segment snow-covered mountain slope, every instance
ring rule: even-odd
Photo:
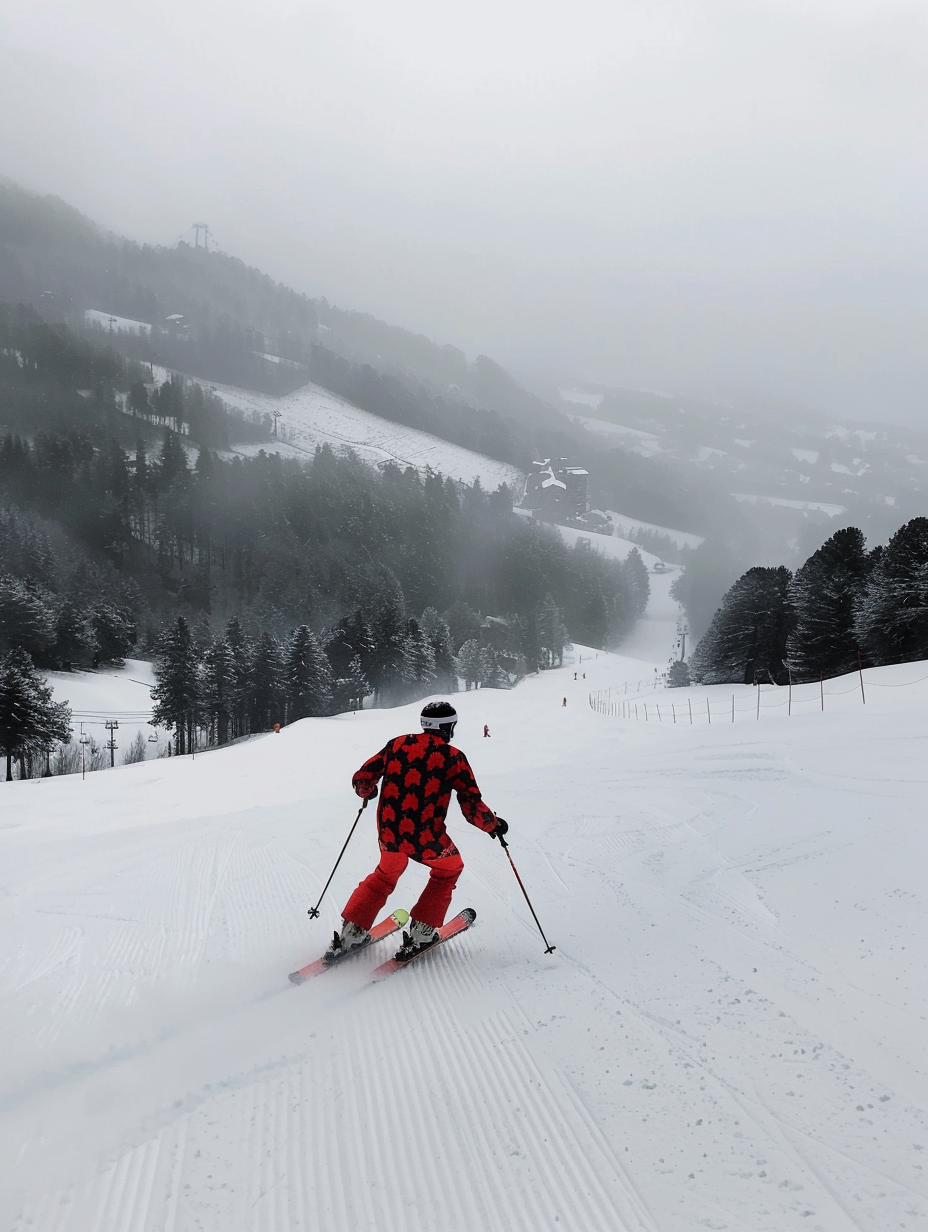
[[[451,828],[467,863],[454,903],[477,909],[476,926],[441,950],[376,987],[367,978],[384,947],[296,989],[285,976],[321,950],[348,893],[377,859],[373,822],[364,815],[316,923],[307,918],[357,812],[349,774],[391,735],[415,727],[416,706],[306,722],[227,750],[74,778],[5,783],[0,849],[2,1048],[0,1052],[0,1227],[22,1232],[473,1232],[691,1232],[695,1229],[836,1232],[922,1227],[928,1212],[928,1131],[925,762],[928,666],[915,663],[866,673],[866,707],[853,679],[825,682],[825,710],[804,703],[787,718],[784,691],[764,690],[758,722],[751,688],[662,692],[663,722],[635,722],[594,712],[587,699],[612,687],[615,699],[666,661],[674,626],[670,607],[622,657],[577,648],[570,662],[511,691],[460,694],[458,741],[469,755],[488,802],[510,821],[511,853],[556,952],[547,956],[503,851],[452,811]],[[737,721],[682,722],[688,698],[721,714],[734,691]],[[391,904],[409,906],[424,877],[412,867]]]
[[[410,466],[423,471],[428,468],[455,479],[470,483],[478,478],[484,488],[494,492],[501,484],[510,484],[521,494],[525,476],[518,468],[474,452],[424,432],[391,421],[365,411],[317,385],[309,384],[281,398],[228,386],[200,382],[229,405],[248,413],[273,416],[279,414],[278,425],[279,441],[270,444],[235,447],[238,454],[256,454],[260,449],[305,459],[313,454],[317,446],[327,444],[338,452],[349,448],[373,465],[394,462],[403,468]],[[166,373],[155,368],[158,379],[163,380]]]
[[[756,503],[801,511],[818,511],[835,518],[846,512],[851,519],[874,520],[881,531],[893,530],[901,518],[916,516],[925,502],[926,476],[924,459],[928,454],[928,437],[923,429],[882,423],[841,424],[808,412],[780,408],[775,416],[707,401],[653,392],[599,389],[561,391],[563,412],[609,447],[656,458],[672,469],[711,472],[720,490]]]
[[[695,548],[705,541],[703,536],[681,531],[633,518],[614,510],[605,511],[614,524],[616,534],[627,536],[629,532],[640,531],[648,531],[665,536],[678,548],[686,547]]]

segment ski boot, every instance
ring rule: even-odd
[[[395,960],[402,963],[407,961],[437,943],[440,939],[439,929],[416,920],[411,920],[408,931],[404,931],[402,945],[395,955]]]
[[[352,922],[343,920],[341,933],[335,932],[332,941],[324,955],[324,962],[329,963],[337,961],[351,952],[370,943],[371,939],[370,931],[361,928]]]

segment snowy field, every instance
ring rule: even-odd
[[[485,489],[494,491],[502,484],[510,484],[521,494],[525,476],[519,469],[415,429],[398,424],[363,410],[319,386],[308,384],[288,395],[279,398],[234,387],[200,382],[204,388],[214,391],[225,403],[246,413],[273,414],[279,412],[278,429],[281,441],[252,446],[237,446],[234,452],[244,455],[255,455],[261,449],[303,459],[314,454],[317,445],[328,444],[337,452],[351,450],[373,466],[393,462],[404,468],[411,466],[421,471],[429,469],[470,484],[478,478]],[[154,371],[159,381],[166,379],[167,371],[156,367]]]
[[[72,710],[72,730],[76,739],[83,733],[102,746],[110,737],[105,725],[109,719],[118,722],[116,761],[121,764],[123,752],[139,732],[152,747],[148,755],[167,742],[168,734],[151,726],[152,704],[151,689],[155,682],[151,662],[128,659],[123,667],[104,667],[94,672],[48,673],[47,680],[52,687],[55,700],[67,702]]]
[[[659,558],[632,541],[613,535],[604,535],[584,529],[568,527],[558,524],[542,522],[539,518],[539,523],[557,532],[569,546],[573,547],[579,542],[587,543],[591,549],[612,560],[624,561],[632,549],[637,549],[647,567],[651,569],[658,563]],[[525,519],[531,519],[535,516],[530,509],[514,508],[513,513]],[[671,567],[675,572],[677,567]]]
[[[756,505],[776,506],[805,511],[816,511],[824,513],[829,516],[834,517],[847,512],[847,507],[839,504],[823,502],[794,500],[783,498],[740,493],[732,493],[733,498],[738,502]]]
[[[469,754],[488,802],[510,821],[511,853],[556,952],[547,956],[502,850],[453,811],[449,824],[467,865],[454,902],[478,911],[472,930],[380,985],[367,980],[385,947],[297,988],[285,976],[321,951],[348,893],[376,860],[374,825],[364,816],[316,923],[305,912],[318,896],[357,811],[349,774],[391,735],[414,728],[418,706],[301,723],[231,749],[79,777],[5,783],[0,848],[2,1051],[0,1055],[0,1228],[14,1232],[729,1232],[882,1232],[926,1227],[928,1142],[925,736],[928,725],[928,664],[866,672],[866,707],[853,680],[827,682],[825,704],[751,715],[754,690],[739,689],[736,723],[637,723],[595,712],[588,698],[663,669],[674,638],[676,612],[658,575],[651,610],[622,656],[577,649],[563,669],[540,674],[513,691],[460,694],[458,742]],[[721,711],[732,688],[663,691],[659,701],[713,698]],[[412,868],[391,905],[409,907],[424,878]]]
[[[150,334],[152,326],[148,323],[135,320],[88,308],[84,313],[84,319],[87,324],[100,327],[108,332],[135,334],[137,335]]]
[[[605,420],[570,414],[570,419],[593,434],[609,437],[617,436],[625,438],[631,452],[650,457],[662,452],[663,447],[660,438],[655,434],[613,423]]]

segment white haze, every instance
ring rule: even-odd
[[[132,0],[31,0],[0,18],[0,170],[30,187],[56,194],[132,238],[172,244],[194,220],[210,222],[220,246],[297,287],[516,366],[629,385],[793,399],[839,414],[915,420],[926,402],[928,299],[925,132],[928,127],[928,13],[925,5],[865,0],[708,0],[704,3],[485,0],[452,7],[419,0],[335,4],[328,0],[166,0],[155,7]]]

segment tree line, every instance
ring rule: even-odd
[[[321,448],[305,463],[258,451],[257,457],[223,456],[202,442],[203,408],[179,379],[152,389],[118,356],[108,357],[61,331],[7,315],[7,347],[0,346],[0,413],[5,430],[0,435],[0,656],[26,655],[34,668],[66,670],[122,660],[128,655],[166,658],[165,641],[182,617],[194,642],[194,704],[172,711],[188,743],[192,724],[216,742],[306,713],[329,713],[366,689],[382,705],[464,681],[467,687],[509,684],[527,672],[559,663],[567,637],[598,646],[617,645],[646,607],[649,575],[636,551],[623,563],[608,561],[582,544],[569,549],[555,531],[513,514],[511,495],[392,465],[373,469],[355,456]],[[266,704],[245,693],[227,711],[196,699],[211,670],[218,673],[231,618],[236,618],[248,648],[239,648],[235,671],[280,682],[296,631],[306,627],[302,652],[318,663],[314,638],[329,672],[320,692],[291,693],[277,682]]]
[[[732,585],[694,652],[690,664],[694,677],[703,683],[801,682],[841,675],[859,668],[928,658],[928,518],[918,517],[904,524],[887,543],[868,550],[863,533],[856,527],[843,528],[830,537],[794,574],[784,566],[751,568]]]

